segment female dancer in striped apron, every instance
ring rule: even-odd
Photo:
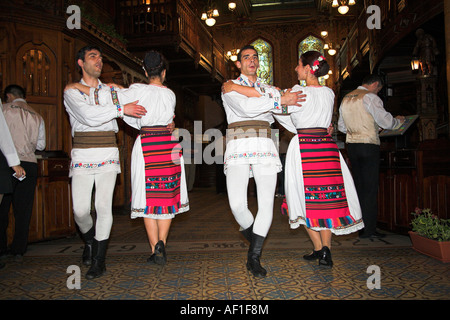
[[[332,266],[332,262],[330,249],[332,233],[339,235],[352,233],[363,228],[360,206],[351,174],[336,144],[327,132],[327,128],[331,122],[333,111],[335,95],[331,88],[319,86],[318,78],[328,73],[329,66],[325,59],[319,52],[311,51],[302,55],[296,68],[298,80],[306,80],[306,87],[294,86],[292,91],[303,90],[307,96],[307,100],[301,109],[292,109],[291,118],[298,130],[298,135],[293,138],[288,149],[286,163],[286,202],[283,206],[284,210],[288,212],[291,228],[295,229],[304,224],[314,246],[314,250],[311,254],[303,256],[307,260],[319,260],[319,265]]]
[[[318,78],[328,73],[329,66],[325,59],[319,52],[311,51],[302,55],[296,68],[298,80],[306,80],[306,88],[297,85],[292,88],[292,92],[301,91],[306,95],[306,99],[301,108],[295,107],[288,107],[288,112],[298,132],[291,141],[286,155],[285,176],[285,183],[286,201],[282,207],[282,211],[289,215],[290,228],[295,229],[304,224],[314,246],[314,252],[303,257],[307,260],[319,260],[319,265],[332,266],[331,251],[331,241],[332,233],[338,235],[347,234],[358,231],[364,227],[361,216],[361,211],[354,183],[350,172],[336,144],[327,131],[332,119],[335,94],[330,88],[320,86]],[[243,88],[232,88],[245,95],[251,94],[243,92]]]

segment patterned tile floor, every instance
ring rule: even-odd
[[[80,258],[82,243],[78,236],[30,245],[22,263],[16,262],[9,257],[4,268],[0,270],[0,300],[149,300],[218,301],[225,300],[268,301],[307,300],[346,300],[350,301],[373,300],[448,300],[450,296],[450,264],[445,264],[413,251],[408,236],[389,234],[382,240],[361,240],[355,235],[333,238],[332,250],[334,265],[332,269],[319,267],[316,262],[303,261],[302,255],[311,251],[311,246],[304,230],[289,230],[285,217],[279,214],[280,199],[276,201],[273,224],[264,249],[262,263],[268,271],[268,277],[261,279],[254,278],[245,268],[247,246],[240,234],[228,208],[226,195],[218,195],[212,190],[197,189],[190,195],[191,211],[174,219],[167,246],[168,262],[165,266],[150,265],[146,262],[149,252],[147,241],[141,220],[132,220],[127,216],[115,215],[107,261],[107,275],[90,281],[84,278],[87,268],[81,265]],[[249,207],[253,210],[256,206],[254,198],[249,200]],[[379,288],[368,288],[379,283]],[[379,282],[373,280],[379,273]]]

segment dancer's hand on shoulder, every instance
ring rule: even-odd
[[[79,87],[78,88],[79,83],[69,83],[65,85],[64,91],[66,91],[72,89],[78,89]]]
[[[232,80],[228,80],[228,81],[223,83],[222,86],[222,93],[224,94],[228,93],[232,91],[234,91],[233,86],[234,86],[234,82]]]
[[[297,106],[301,107],[301,103],[306,101],[306,94],[302,94],[304,93],[302,91],[292,92],[292,89],[288,89],[281,98],[281,104],[284,105],[288,105]]]
[[[125,115],[137,118],[141,118],[143,116],[147,113],[146,109],[142,106],[137,104],[140,101],[136,101],[124,105],[124,113]]]

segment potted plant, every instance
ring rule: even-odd
[[[413,247],[415,250],[421,253],[437,259],[445,263],[450,262],[450,219],[441,219],[432,213],[431,209],[422,209],[416,208],[415,212],[411,213],[414,217],[411,222],[412,226],[412,231],[409,232]]]

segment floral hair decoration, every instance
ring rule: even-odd
[[[313,74],[314,76],[314,74],[318,69],[321,61],[323,61],[326,59],[323,56],[319,56],[317,60],[315,61],[314,62],[312,67],[311,65],[311,71],[310,69],[311,74]]]

